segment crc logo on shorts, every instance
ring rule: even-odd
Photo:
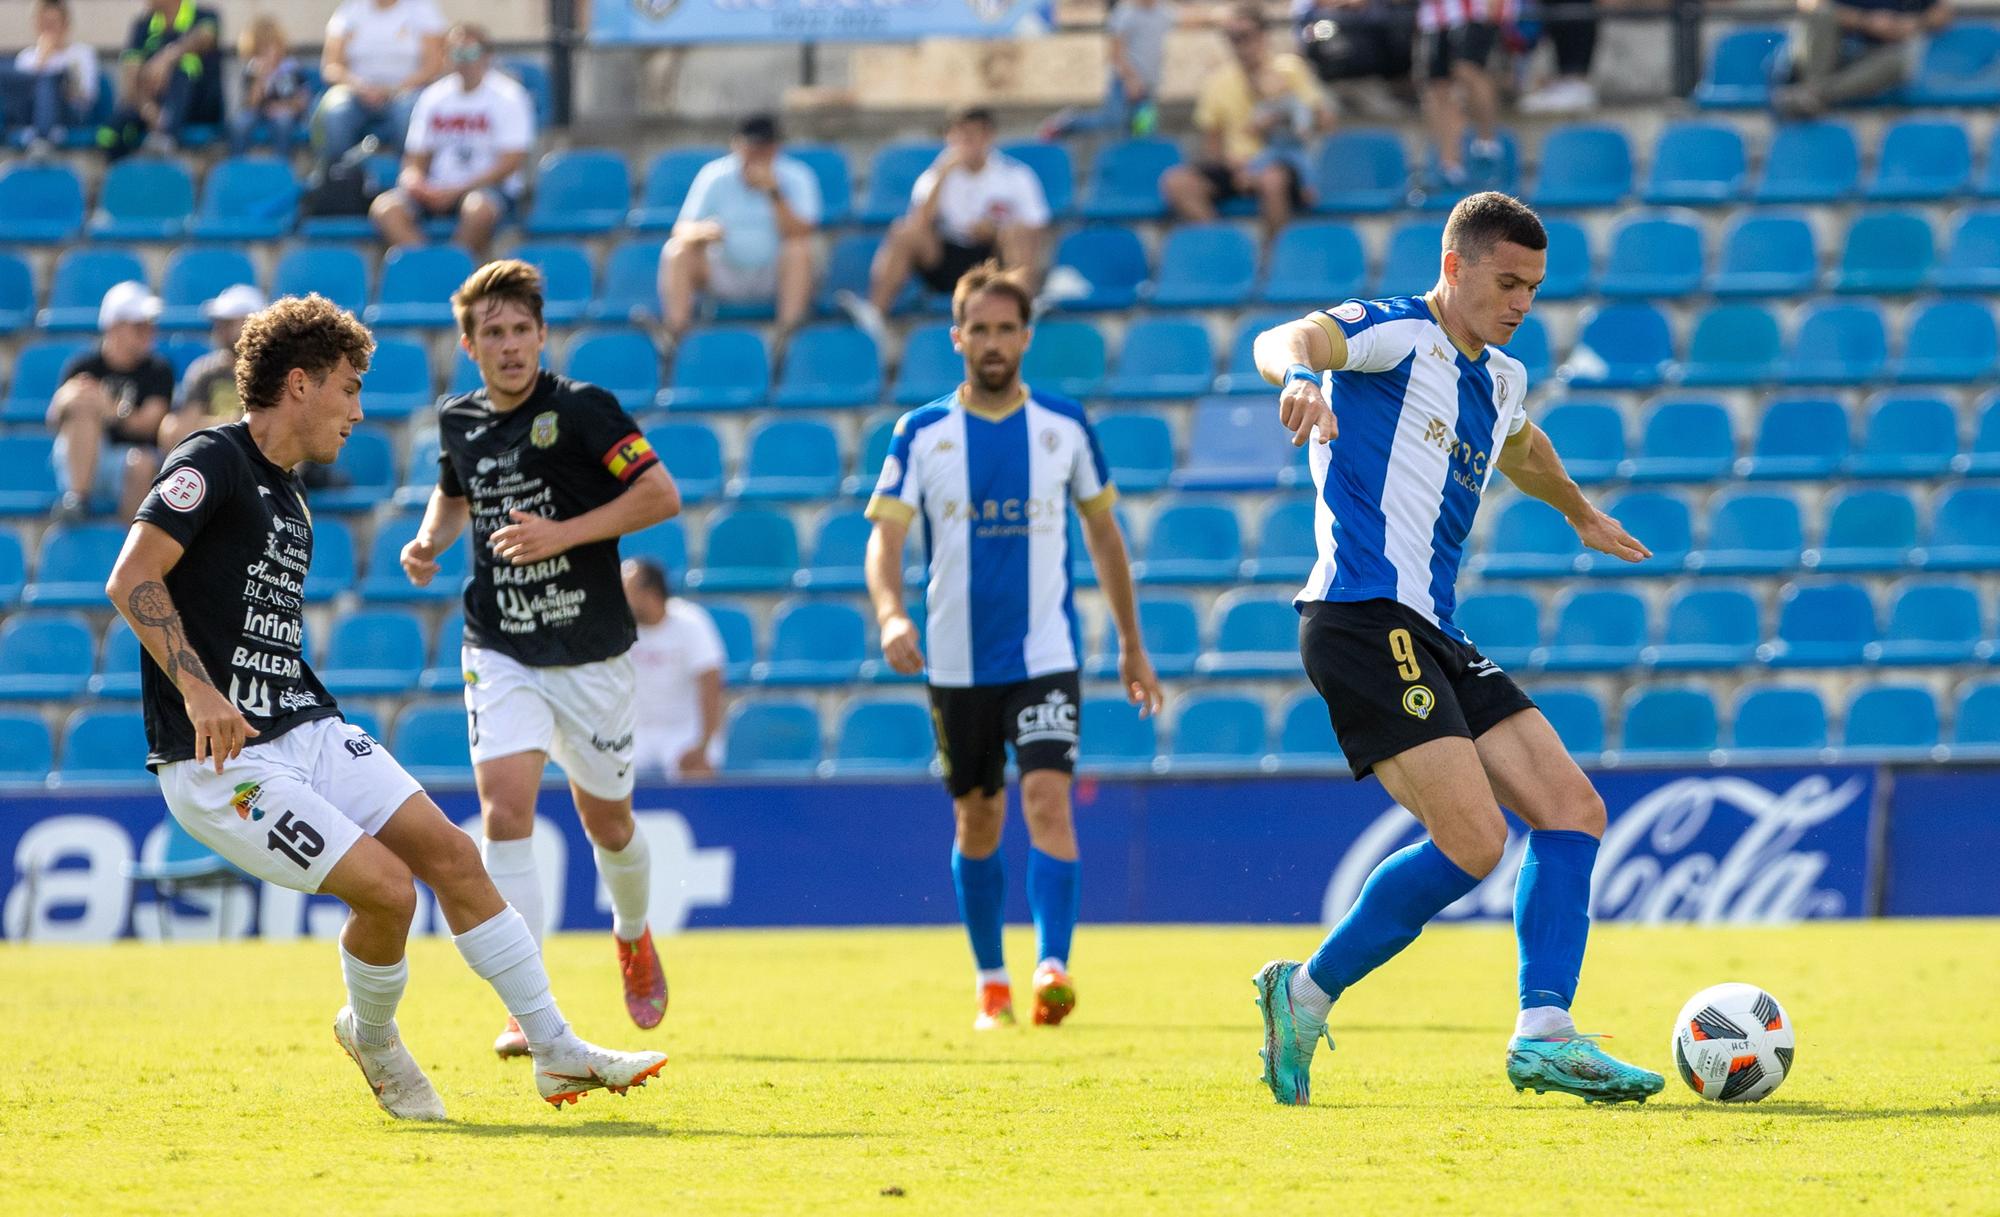
[[[1403,694],[1402,705],[1406,712],[1420,720],[1427,720],[1435,705],[1435,695],[1425,684],[1410,685]]]
[[[1043,701],[1023,708],[1017,715],[1016,745],[1046,741],[1074,744],[1078,741],[1078,708],[1062,689],[1052,689]]]
[[[261,821],[266,812],[256,803],[262,792],[261,783],[252,782],[236,784],[230,806],[242,820]]]
[[[185,466],[177,470],[160,485],[159,491],[161,499],[172,509],[182,512],[189,512],[199,505],[205,496],[205,480],[198,470]]]
[[[358,759],[371,755],[375,751],[376,743],[370,735],[364,732],[358,736],[344,741],[344,746],[351,756]]]
[[[545,449],[553,446],[558,440],[558,415],[551,411],[537,415],[531,424],[530,441],[533,446]]]
[[[1338,320],[1352,324],[1358,323],[1366,319],[1366,308],[1360,301],[1347,301],[1330,310],[1331,315]]]

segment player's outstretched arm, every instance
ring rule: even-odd
[[[1115,513],[1108,502],[1099,510],[1083,515],[1083,536],[1102,590],[1118,628],[1120,682],[1131,703],[1139,707],[1143,718],[1157,714],[1163,705],[1163,690],[1145,649],[1137,614],[1134,588],[1127,549]]]
[[[1586,546],[1632,563],[1652,557],[1651,550],[1631,535],[1617,521],[1596,507],[1567,473],[1550,439],[1534,423],[1528,423],[1504,444],[1498,462],[1498,469],[1524,492],[1559,509]]]
[[[556,520],[517,510],[509,513],[514,522],[494,531],[488,545],[503,560],[519,566],[544,561],[578,546],[612,539],[636,532],[678,515],[681,504],[679,492],[665,466],[656,463],[635,478],[622,493],[604,505],[569,519]]]
[[[922,671],[923,661],[916,628],[906,609],[902,562],[908,526],[894,511],[876,511],[864,561],[866,583],[877,622],[884,657],[894,671],[908,676]]]
[[[446,494],[442,489],[433,489],[416,536],[401,551],[400,562],[410,582],[417,587],[427,586],[439,570],[437,556],[451,546],[463,530],[469,518],[469,506],[466,497]]]
[[[1337,422],[1321,388],[1320,372],[1345,363],[1345,352],[1337,350],[1326,329],[1312,319],[1301,319],[1263,332],[1255,340],[1252,351],[1260,374],[1270,383],[1280,387],[1280,422],[1291,433],[1294,447],[1305,445],[1317,433],[1321,443],[1328,443],[1338,436]]]

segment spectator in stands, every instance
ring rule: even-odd
[[[1599,18],[1596,8],[1599,0],[1561,0],[1561,11],[1549,12],[1545,22],[1546,35],[1553,47],[1556,78],[1519,100],[1518,109],[1525,114],[1580,114],[1596,109],[1597,96],[1590,79],[1597,37]]]
[[[269,301],[254,285],[242,284],[229,287],[202,306],[202,315],[210,321],[213,348],[190,365],[180,379],[172,411],[159,424],[158,445],[162,452],[170,452],[188,435],[205,428],[234,421],[243,413],[235,378],[237,340],[248,317],[266,307]]]
[[[1505,151],[1498,138],[1499,100],[1498,82],[1488,67],[1505,25],[1513,23],[1518,12],[1517,0],[1420,0],[1418,22],[1423,38],[1424,111],[1444,188],[1459,190],[1494,177]],[[1468,147],[1465,135],[1468,119],[1475,135]]]
[[[28,148],[30,156],[45,156],[67,136],[67,128],[83,125],[96,102],[100,86],[98,58],[94,48],[71,40],[71,19],[65,0],[38,0],[34,7],[35,42],[17,55],[11,68],[0,73],[4,88],[8,124],[26,127],[32,133]]]
[[[1094,111],[1066,109],[1044,123],[1038,133],[1043,140],[1059,140],[1076,134],[1109,132],[1115,135],[1150,136],[1157,127],[1159,92],[1163,73],[1166,38],[1176,24],[1175,0],[1115,0],[1104,22],[1110,71],[1103,103]]]
[[[1161,191],[1177,216],[1196,221],[1214,220],[1221,204],[1242,197],[1256,198],[1267,238],[1276,234],[1308,200],[1309,163],[1304,141],[1312,134],[1331,128],[1333,116],[1310,66],[1295,53],[1271,53],[1260,7],[1252,1],[1231,5],[1221,25],[1233,54],[1202,83],[1193,120],[1204,141],[1196,161],[1171,168],[1161,178]]]
[[[996,123],[990,108],[969,105],[953,112],[946,125],[944,149],[913,185],[911,209],[894,223],[872,262],[868,300],[843,291],[838,302],[885,349],[889,334],[886,318],[913,269],[931,291],[949,294],[966,271],[989,260],[1024,271],[1031,283],[1037,282],[1051,212],[1039,178],[1026,164],[995,149]]]
[[[779,344],[802,322],[810,308],[814,285],[814,239],[823,207],[817,178],[809,166],[780,152],[780,134],[774,117],[759,114],[742,122],[728,155],[704,165],[692,183],[669,240],[663,246],[659,277],[662,311],[670,337],[677,341],[692,325],[697,296],[704,291],[730,301],[775,300]]]
[[[1329,86],[1348,86],[1355,101],[1380,117],[1402,117],[1403,107],[1386,89],[1407,84],[1412,72],[1415,17],[1413,5],[1406,0],[1293,0],[1291,17],[1300,53],[1312,64],[1321,80]]]
[[[419,94],[446,72],[445,34],[448,25],[434,0],[345,0],[327,23],[320,70],[327,89],[312,118],[316,158],[321,166],[332,163],[370,134],[392,151],[400,151]]]
[[[381,195],[370,209],[377,228],[393,247],[423,244],[422,220],[431,217],[457,216],[456,241],[482,259],[496,228],[515,211],[525,186],[524,168],[535,137],[534,103],[522,85],[493,67],[490,37],[476,24],[453,25],[446,42],[454,72],[426,88],[417,102],[406,139],[403,165],[396,188]]]
[[[241,154],[253,146],[261,123],[266,142],[283,155],[293,147],[294,135],[309,99],[303,69],[289,49],[289,41],[276,18],[262,14],[254,19],[238,44],[242,90],[240,103],[228,118],[231,152]]]
[[[637,625],[637,640],[628,653],[634,666],[636,697],[635,765],[638,773],[676,778],[712,775],[721,759],[724,686],[722,671],[726,658],[720,635],[709,614],[697,605],[671,594],[667,574],[658,563],[635,557],[622,562],[623,587]]]
[[[1947,0],[1799,0],[1799,18],[1792,42],[1791,58],[1794,83],[1775,92],[1774,101],[1779,112],[1789,118],[1809,118],[1845,102],[1877,96],[1910,80],[1919,68],[1930,35],[1948,24],[1953,16]]]
[[[115,158],[143,144],[150,152],[169,154],[177,150],[180,135],[188,125],[221,123],[223,116],[219,18],[213,8],[198,5],[192,0],[146,0],[143,12],[134,22],[120,63],[119,108],[108,127],[98,132],[98,145]]]
[[[155,443],[175,391],[172,365],[155,350],[156,322],[164,305],[143,283],[128,281],[112,286],[100,302],[100,343],[72,358],[63,369],[46,418],[56,437],[54,458],[64,491],[57,510],[59,518],[70,519],[87,515],[106,443],[117,453],[121,480],[120,514],[129,518],[147,492],[159,464]]]

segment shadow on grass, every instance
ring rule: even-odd
[[[1708,1118],[1739,1118],[1757,1115],[1773,1115],[1844,1122],[1895,1120],[1914,1118],[2000,1118],[2000,1100],[1987,1100],[1955,1105],[1939,1105],[1927,1107],[1892,1107],[1872,1108],[1848,1107],[1807,1100],[1768,1100],[1760,1103],[1742,1104],[1703,1103],[1695,1107],[1676,1109],[1701,1113]]]
[[[692,1138],[727,1138],[789,1140],[854,1139],[884,1135],[853,1130],[752,1130],[685,1127],[666,1120],[646,1122],[600,1120],[593,1122],[564,1119],[560,1123],[530,1124],[459,1122],[396,1124],[395,1133],[420,1136],[523,1137]]]
[[[902,1057],[824,1056],[768,1054],[725,1054],[706,1055],[705,1060],[763,1064],[909,1066],[956,1065],[979,1066],[1052,1066],[1062,1062],[1045,1059],[966,1057]]]
[[[1166,1032],[1203,1033],[1250,1033],[1253,1037],[1259,1033],[1260,1021],[1253,1010],[1245,1022],[1225,1024],[1137,1023],[1111,1023],[1096,1021],[1066,1023],[1058,1032],[1063,1035],[1079,1035],[1099,1032],[1156,1034]],[[1336,1039],[1343,1034],[1399,1034],[1408,1033],[1431,1034],[1505,1034],[1504,1026],[1497,1031],[1494,1025],[1425,1024],[1336,1024],[1333,1028]]]

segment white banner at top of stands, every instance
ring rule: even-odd
[[[1046,32],[1052,0],[596,0],[589,34],[595,43],[631,45],[718,42],[904,41],[933,36],[987,38]]]

